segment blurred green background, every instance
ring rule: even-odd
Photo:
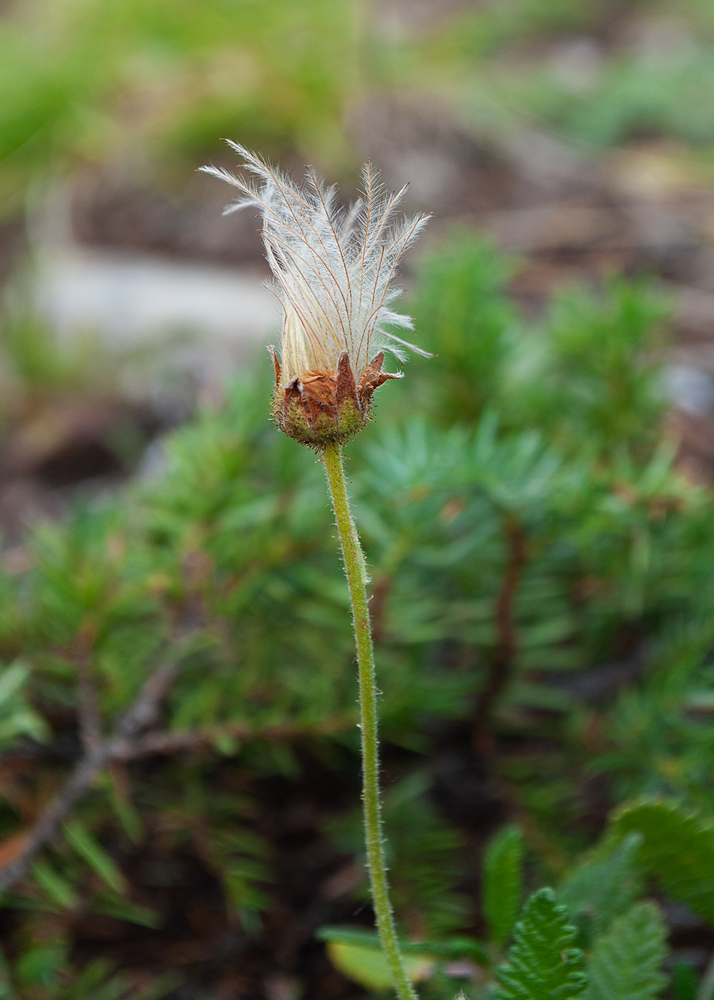
[[[0,4],[0,862],[14,858],[28,827],[86,749],[87,689],[106,734],[163,655],[183,669],[137,756],[116,760],[0,910],[0,995],[21,1000],[252,998],[350,1000],[366,982],[337,972],[315,934],[330,922],[369,927],[360,854],[354,679],[348,609],[319,464],[267,422],[271,364],[262,348],[280,334],[253,215],[220,216],[231,191],[195,170],[205,162],[236,166],[219,138],[237,139],[298,176],[309,162],[353,197],[363,160],[371,158],[391,188],[411,181],[405,207],[434,213],[423,241],[404,262],[405,309],[415,317],[418,342],[437,357],[409,360],[404,382],[380,389],[375,422],[351,445],[349,470],[374,581],[391,870],[402,931],[457,959],[461,973],[433,973],[424,995],[486,997],[510,927],[494,932],[481,886],[481,861],[488,838],[508,820],[505,837],[529,890],[548,882],[571,900],[586,951],[611,919],[592,901],[603,872],[625,886],[623,907],[646,892],[644,874],[659,878],[658,969],[666,917],[673,986],[651,981],[670,1000],[710,1000],[714,887],[648,841],[639,873],[626,873],[638,843],[615,844],[607,815],[637,795],[667,796],[712,817],[714,373],[714,6],[704,0],[491,0],[104,0],[17,0]],[[710,834],[666,805],[665,820],[714,862]],[[485,710],[482,695],[506,648],[506,684]],[[516,579],[505,619],[501,594]]]
[[[354,192],[360,163],[370,156],[394,187],[411,180],[411,206],[434,211],[433,240],[455,218],[489,231],[503,248],[525,256],[513,291],[536,311],[546,295],[572,280],[646,269],[689,289],[712,292],[710,244],[714,236],[713,88],[714,15],[710,4],[696,0],[668,3],[507,0],[503,2],[244,0],[89,2],[6,2],[0,20],[0,270],[8,292],[2,327],[4,420],[30,383],[52,388],[101,382],[104,394],[123,380],[106,341],[124,343],[121,313],[141,302],[130,340],[135,353],[153,345],[151,331],[139,329],[172,275],[151,272],[148,259],[261,270],[261,252],[252,219],[220,220],[217,212],[229,193],[194,172],[202,162],[232,163],[219,137],[231,137],[298,172],[307,161]],[[174,333],[211,334],[216,317],[178,307],[160,323]],[[684,322],[701,334],[707,303],[690,297]],[[117,292],[117,253],[125,264],[137,263]],[[261,342],[278,320],[264,316],[255,323]],[[90,262],[68,252],[91,248]],[[65,334],[60,352],[54,342],[57,327]],[[126,378],[141,381],[139,364]],[[240,312],[239,296],[226,309]],[[98,277],[99,262],[113,265]]]
[[[217,0],[23,3],[5,3],[0,23],[0,271],[7,279],[50,243],[156,254],[184,261],[260,266],[260,248],[249,219],[222,223],[216,211],[227,194],[193,172],[204,161],[231,163],[219,140],[229,136],[296,170],[309,161],[353,192],[361,161],[370,156],[395,187],[410,179],[412,206],[435,211],[434,235],[450,219],[463,218],[494,233],[504,247],[538,257],[521,281],[523,293],[537,299],[573,277],[645,267],[684,284],[710,290],[708,246],[714,235],[714,211],[707,193],[714,182],[712,72],[714,14],[709,3],[561,2],[554,0],[506,0],[500,3],[415,0],[331,3],[326,0]],[[34,379],[51,349],[37,350],[38,328],[19,336],[18,323],[5,322],[3,336],[7,370]],[[70,317],[63,326],[84,326],[85,342],[106,323],[101,306],[85,320]],[[68,375],[56,357],[44,373],[50,383]],[[25,288],[13,295],[32,313],[37,299]],[[83,368],[72,336],[69,366]],[[43,313],[56,322],[58,309],[50,303]],[[546,214],[515,215],[517,209]]]

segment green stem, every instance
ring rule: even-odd
[[[416,1000],[417,995],[406,973],[398,941],[389,894],[383,844],[379,780],[377,700],[375,666],[368,602],[366,565],[350,509],[340,447],[332,443],[325,449],[324,460],[343,556],[352,607],[359,679],[363,776],[363,809],[367,859],[371,890],[378,931],[395,990],[401,1000]]]

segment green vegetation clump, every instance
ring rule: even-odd
[[[404,383],[382,391],[403,394],[353,446],[348,469],[373,581],[372,609],[382,698],[380,712],[390,783],[385,794],[389,864],[402,933],[428,997],[462,985],[469,997],[661,996],[664,951],[662,915],[647,898],[648,878],[707,922],[711,919],[707,815],[714,814],[711,768],[711,651],[714,640],[714,536],[710,492],[680,475],[661,427],[666,408],[656,361],[666,307],[644,282],[616,282],[596,292],[569,291],[535,324],[519,315],[502,288],[511,268],[474,236],[460,231],[424,261],[415,299],[421,343],[439,356],[411,362]],[[0,849],[10,865],[23,855],[23,834],[75,764],[105,746],[107,755],[56,831],[2,898],[5,994],[35,1000],[89,995],[86,977],[102,979],[102,997],[123,996],[127,972],[89,964],[72,949],[74,923],[92,914],[161,935],[162,905],[136,863],[146,851],[188,851],[212,874],[230,924],[258,942],[283,870],[261,814],[265,782],[303,788],[317,765],[347,788],[357,787],[356,691],[346,588],[337,558],[319,461],[268,423],[269,372],[236,380],[220,408],[208,408],[162,442],[159,467],[118,496],[83,503],[61,524],[43,525],[27,541],[29,569],[0,574],[0,732],[3,760],[24,767],[22,781],[3,783],[0,800]],[[321,811],[321,835],[337,856],[361,853],[356,801],[339,799]],[[357,928],[325,930],[332,959],[350,976],[364,959],[375,990],[374,942]],[[472,832],[509,814],[512,821],[485,852],[483,878],[474,878]],[[585,792],[596,772],[604,801],[594,819]],[[443,746],[463,764],[451,794]],[[142,687],[157,675],[164,686],[151,700]],[[152,995],[164,996],[171,988],[157,978]],[[48,972],[61,953],[62,976]],[[144,716],[129,708],[143,697]],[[357,877],[352,897],[366,895]]]

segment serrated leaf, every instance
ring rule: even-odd
[[[381,950],[357,944],[330,940],[327,944],[327,952],[334,966],[349,978],[366,988],[378,992],[389,992],[392,988],[392,980],[386,960]],[[431,975],[435,964],[434,959],[429,956],[408,955],[404,957],[404,967],[409,978],[415,983]]]
[[[714,926],[714,826],[681,808],[677,804],[660,799],[636,803],[621,810],[614,820],[614,830],[622,836],[638,830],[644,837],[637,856],[644,870],[658,880],[663,888],[672,898],[685,905],[709,924]]]
[[[483,867],[483,909],[491,940],[498,946],[502,946],[509,937],[521,904],[522,884],[523,840],[521,830],[515,826],[507,826],[496,833],[487,846],[484,856]]]
[[[495,1000],[573,1000],[581,995],[587,983],[583,968],[583,958],[581,950],[571,947],[578,931],[568,922],[568,910],[557,903],[553,889],[544,888],[533,894],[526,904],[521,921],[516,924],[513,947],[509,950],[508,963],[497,968],[497,977],[501,987],[495,991]]]
[[[644,902],[635,905],[626,913],[615,920],[610,931],[597,940],[588,967],[589,983],[582,1000],[655,1000],[664,988],[667,980],[660,970],[668,952],[665,945],[666,930],[659,908],[652,902]]]
[[[593,858],[575,870],[557,891],[558,901],[566,905],[572,915],[582,913],[591,917],[594,934],[600,934],[607,930],[612,920],[629,909],[641,893],[641,878],[636,870],[636,856],[642,841],[641,833],[630,833],[605,856]]]

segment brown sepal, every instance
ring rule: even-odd
[[[351,367],[348,353],[344,350],[339,357],[336,373],[335,396],[337,405],[348,399],[353,400],[357,400],[357,390],[353,373]]]
[[[294,378],[281,389],[280,384],[280,366],[274,354],[276,385],[273,404],[273,416],[280,429],[293,438],[318,450],[322,450],[332,442],[341,443],[349,439],[367,423],[373,392],[387,380],[402,377],[381,372],[384,356],[381,352],[371,361],[361,376],[357,386],[347,352],[341,352],[335,372],[310,370]]]
[[[271,345],[268,349],[271,355],[275,372],[275,390],[277,390],[280,384],[281,374],[281,366],[275,350]]]
[[[382,371],[382,366],[384,362],[384,352],[379,352],[368,364],[360,379],[359,388],[359,394],[364,404],[368,408],[370,404],[374,391],[388,380],[399,379],[403,377],[401,373],[386,373]]]

